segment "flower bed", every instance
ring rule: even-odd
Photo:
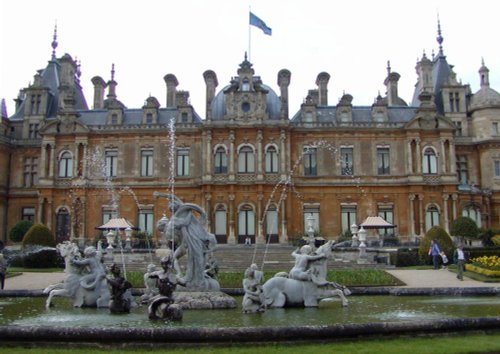
[[[471,264],[466,264],[465,269],[469,271],[477,273],[490,277],[496,277],[500,278],[500,257],[496,256],[484,256],[471,259]]]

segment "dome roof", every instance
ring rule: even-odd
[[[269,119],[280,119],[281,101],[278,95],[268,86],[264,84],[260,84],[261,88],[267,91],[266,107],[266,111],[269,115]],[[223,120],[226,113],[226,102],[225,91],[233,85],[230,84],[221,89],[214,98],[211,104],[212,120]]]
[[[496,91],[488,86],[485,85],[471,97],[471,101],[470,105],[472,109],[480,108],[484,107],[493,106],[500,106],[500,94]]]

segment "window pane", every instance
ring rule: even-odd
[[[216,222],[215,229],[215,234],[218,235],[226,235],[226,214],[225,210],[217,210],[215,216],[215,224]]]
[[[267,212],[266,221],[266,234],[269,235],[276,235],[278,232],[278,214],[276,210],[270,210]]]

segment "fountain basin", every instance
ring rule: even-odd
[[[72,308],[70,299],[62,298],[56,300],[54,309],[44,310],[44,297],[0,298],[0,337],[4,343],[70,344],[94,346],[110,345],[150,346],[173,345],[195,345],[225,343],[331,340],[360,337],[413,335],[417,334],[436,335],[444,333],[474,331],[498,331],[500,324],[500,296],[379,296],[349,296],[349,307],[342,308],[338,299],[321,302],[319,308],[308,308],[268,309],[264,314],[241,314],[241,297],[236,297],[237,308],[217,310],[185,310],[182,322],[148,321],[146,305],[131,310],[131,314],[111,315],[108,309],[82,308]]]

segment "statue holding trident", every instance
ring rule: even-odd
[[[172,242],[174,250],[174,268],[178,275],[186,285],[186,289],[196,291],[217,291],[221,289],[218,281],[206,274],[205,270],[206,266],[209,262],[217,243],[214,235],[206,231],[207,216],[203,208],[195,204],[188,203],[184,203],[173,194],[165,193],[155,192],[153,196],[167,198],[169,201],[169,208],[172,212],[172,216],[168,221],[162,218],[157,226],[162,233],[162,237]],[[187,261],[186,274],[183,276],[178,260],[187,254]],[[193,212],[199,214],[198,218]]]

